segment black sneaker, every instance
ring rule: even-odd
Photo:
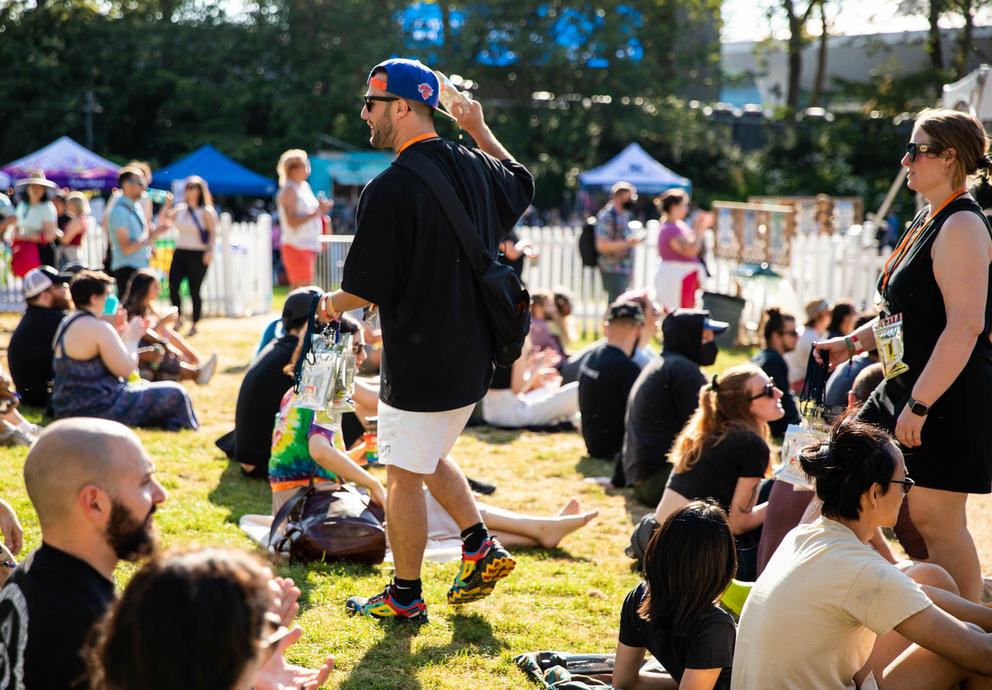
[[[460,570],[447,595],[448,604],[457,605],[473,602],[488,596],[493,590],[497,581],[509,575],[515,567],[516,562],[505,548],[494,537],[488,537],[476,552],[470,554],[463,552]]]
[[[352,616],[360,615],[378,619],[393,618],[421,623],[426,623],[428,619],[427,610],[423,598],[419,598],[410,604],[405,606],[398,603],[395,598],[392,584],[388,584],[382,592],[370,598],[366,598],[355,596],[348,599],[346,603],[347,613]]]

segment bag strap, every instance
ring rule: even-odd
[[[321,294],[314,294],[311,300],[310,306],[308,310],[307,327],[305,331],[299,356],[294,367],[294,392],[298,393],[305,359],[309,355],[312,344],[312,336],[316,332],[314,327],[316,310],[320,300]]]
[[[312,479],[311,485],[302,487],[295,492],[280,508],[273,519],[267,546],[272,547],[274,538],[282,524],[286,522],[293,510],[299,502],[312,487]]]
[[[445,178],[440,168],[431,158],[420,152],[411,150],[407,154],[405,161],[395,160],[392,165],[402,168],[412,173],[418,178],[432,191],[448,218],[476,276],[481,277],[485,271],[495,260],[485,246],[465,208],[450,185],[445,183]]]
[[[208,231],[203,227],[196,214],[196,210],[187,204],[187,211],[197,228],[200,235],[201,241],[205,244],[208,242],[210,235]]]

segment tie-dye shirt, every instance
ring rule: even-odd
[[[311,456],[309,450],[309,438],[315,434],[323,434],[334,447],[340,445],[340,434],[335,434],[334,429],[325,427],[316,423],[317,411],[296,405],[296,396],[291,388],[284,396],[275,419],[269,465],[269,480],[271,488],[275,492],[307,484],[312,475],[317,480],[339,481],[338,477],[321,466]]]

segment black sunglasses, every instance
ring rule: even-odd
[[[890,480],[891,484],[892,483],[902,484],[903,490],[904,495],[909,493],[913,486],[917,483],[908,476],[903,480]]]
[[[768,382],[760,393],[750,397],[751,401],[759,399],[763,397],[768,397],[773,398],[777,389],[773,382]]]
[[[919,154],[936,156],[943,152],[946,149],[934,145],[924,144],[918,144],[914,142],[910,142],[906,144],[906,154],[908,155],[910,162],[915,162]]]
[[[363,96],[364,101],[366,110],[371,111],[373,106],[376,101],[389,102],[399,100],[399,97],[373,96]]]

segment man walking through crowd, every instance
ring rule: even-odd
[[[380,307],[383,341],[378,436],[380,460],[388,466],[387,527],[395,561],[395,580],[372,598],[351,597],[346,604],[350,613],[378,617],[398,617],[426,622],[426,606],[422,598],[420,574],[427,534],[424,483],[462,529],[463,557],[459,572],[447,596],[449,604],[463,604],[486,596],[516,565],[511,556],[486,530],[461,469],[447,456],[477,403],[486,393],[493,371],[493,350],[487,313],[455,231],[431,189],[412,172],[395,164],[371,181],[363,191],[357,215],[357,232],[345,265],[341,290],[323,296],[318,311],[325,318],[375,302]],[[535,191],[531,174],[502,146],[485,123],[481,105],[473,100],[454,110],[456,121],[476,142],[475,150],[439,138],[432,121],[438,103],[439,83],[433,72],[418,61],[392,58],[375,67],[369,75],[362,117],[370,127],[370,142],[374,148],[396,150],[398,162],[415,167],[426,158],[436,164],[466,210],[487,249],[495,256],[498,244],[527,208]],[[437,323],[458,323],[458,329],[438,328]]]
[[[632,234],[629,224],[631,219],[630,210],[637,198],[635,186],[622,181],[614,184],[611,190],[611,200],[597,213],[596,240],[596,249],[599,255],[598,262],[604,288],[608,292],[608,304],[613,304],[623,292],[628,289],[633,269],[633,247],[644,239]]]

